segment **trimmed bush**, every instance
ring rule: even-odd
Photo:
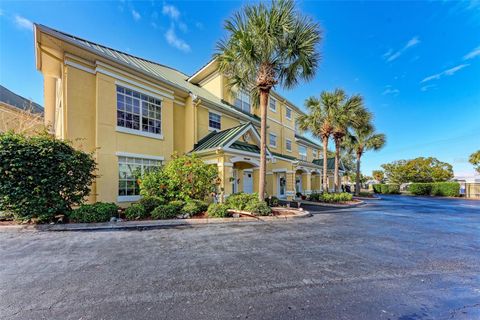
[[[432,186],[431,195],[436,196],[459,197],[460,185],[458,182],[434,182],[436,183],[432,183]]]
[[[322,194],[320,193],[313,193],[309,195],[308,200],[311,201],[320,201]]]
[[[328,203],[334,203],[351,201],[352,199],[352,195],[348,193],[323,193],[321,196],[321,201]]]
[[[190,200],[186,202],[181,211],[184,214],[186,214],[191,217],[197,214],[204,212],[208,209],[208,205],[206,202],[198,200]]]
[[[275,207],[279,206],[279,200],[278,198],[274,196],[271,196],[266,199],[267,204],[271,207]]]
[[[94,204],[82,204],[79,208],[72,211],[68,214],[68,217],[71,222],[84,223],[105,222],[109,221],[112,217],[116,217],[118,212],[118,207],[113,203],[104,203],[98,202]]]
[[[381,184],[376,184],[372,185],[374,193],[380,194],[381,192]]]
[[[140,204],[133,204],[125,210],[125,217],[129,220],[136,220],[143,219],[147,218],[149,214],[146,211],[144,207]]]
[[[400,185],[398,184],[376,184],[372,186],[375,193],[388,194],[400,194]]]
[[[147,197],[143,197],[139,200],[139,204],[144,208],[147,215],[149,214],[156,208],[164,203],[161,198],[155,197],[145,196]]]
[[[58,214],[66,214],[72,210],[72,206],[79,205],[90,192],[90,186],[94,178],[95,163],[91,155],[75,149],[67,142],[55,138],[48,134],[43,134],[35,136],[29,136],[9,132],[0,134],[0,210],[13,212],[16,220],[35,220],[39,222],[49,222]]]
[[[271,214],[271,209],[265,201],[259,201],[257,198],[256,201],[253,201],[249,202],[245,209],[245,211],[247,211],[257,216],[266,216]]]
[[[207,212],[209,217],[220,218],[229,217],[228,208],[225,204],[213,203],[208,207],[208,211]]]
[[[168,204],[176,208],[177,212],[181,212],[181,211],[185,204],[185,202],[180,200],[172,200],[174,201],[170,201]]]
[[[247,206],[250,202],[258,201],[258,194],[256,193],[249,194],[241,192],[242,193],[236,193],[231,195],[226,199],[225,204],[229,207],[227,208],[243,211]]]
[[[416,195],[428,195],[431,193],[432,189],[432,184],[430,183],[413,183],[408,186],[408,191],[413,194]]]
[[[151,215],[152,219],[171,219],[176,217],[179,213],[174,205],[160,205],[151,212]]]

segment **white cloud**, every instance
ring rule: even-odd
[[[436,85],[432,84],[427,84],[429,85],[422,86],[421,89],[422,92],[425,92],[432,88],[436,87]]]
[[[14,20],[14,21],[18,28],[32,30],[33,26],[33,23],[29,20],[28,19],[18,15],[15,15]]]
[[[141,17],[140,13],[133,9],[132,10],[131,12],[134,20],[137,21],[141,19]]]
[[[169,16],[171,19],[176,20],[180,17],[180,12],[176,7],[172,5],[164,4],[162,10],[163,15]]]
[[[388,62],[394,61],[395,60],[401,56],[406,50],[417,45],[421,42],[418,36],[416,36],[411,39],[400,49],[396,51],[394,51],[391,49],[384,54],[383,53],[383,58]]]
[[[189,52],[191,48],[190,47],[185,41],[179,38],[178,37],[175,32],[175,28],[172,24],[171,26],[167,31],[165,34],[165,37],[168,43],[172,46],[180,50],[185,52]]]
[[[480,46],[474,49],[463,57],[464,60],[467,60],[472,59],[478,56],[480,56]]]
[[[454,67],[443,71],[442,72],[425,77],[420,83],[424,83],[433,80],[437,80],[445,76],[451,76],[455,74],[458,71],[470,65],[468,64],[461,64],[459,65]]]
[[[382,94],[383,95],[393,95],[395,96],[399,94],[401,92],[398,89],[394,88],[393,88],[389,85],[388,84],[385,88],[385,89]]]

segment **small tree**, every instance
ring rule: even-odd
[[[480,174],[480,150],[477,151],[471,154],[469,158],[469,162],[473,165],[476,171]]]
[[[67,142],[55,138],[45,133],[35,136],[28,136],[11,132],[0,134],[0,210],[8,210],[13,212],[17,219],[24,220],[34,219],[40,222],[51,220],[57,214],[62,214],[70,211],[73,205],[80,204],[90,191],[90,186],[94,178],[95,163],[91,155],[75,149]]]
[[[216,166],[206,164],[199,158],[195,155],[178,157],[174,155],[172,160],[166,164],[163,168],[146,173],[140,179],[140,192],[142,196],[151,196],[160,198],[165,201],[176,200],[187,200],[194,199],[203,200],[216,189],[216,184],[218,177],[218,172]]]
[[[383,182],[384,178],[384,172],[381,170],[373,170],[372,173],[373,178],[377,181],[381,183]]]

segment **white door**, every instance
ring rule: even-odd
[[[277,198],[285,198],[286,194],[286,177],[285,173],[278,173],[277,188],[278,192],[277,196],[279,197]]]
[[[297,175],[295,179],[296,179],[295,182],[296,188],[296,192],[300,192],[301,193],[303,192],[302,187],[302,177],[301,175]]]
[[[252,193],[253,191],[253,173],[251,172],[245,172],[244,170],[243,185],[243,192],[246,193]]]

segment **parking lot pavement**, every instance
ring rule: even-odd
[[[315,319],[480,319],[480,203],[474,201],[391,196],[355,209],[314,211],[314,217],[284,222],[187,226],[148,231],[66,232],[0,231],[0,319]]]

